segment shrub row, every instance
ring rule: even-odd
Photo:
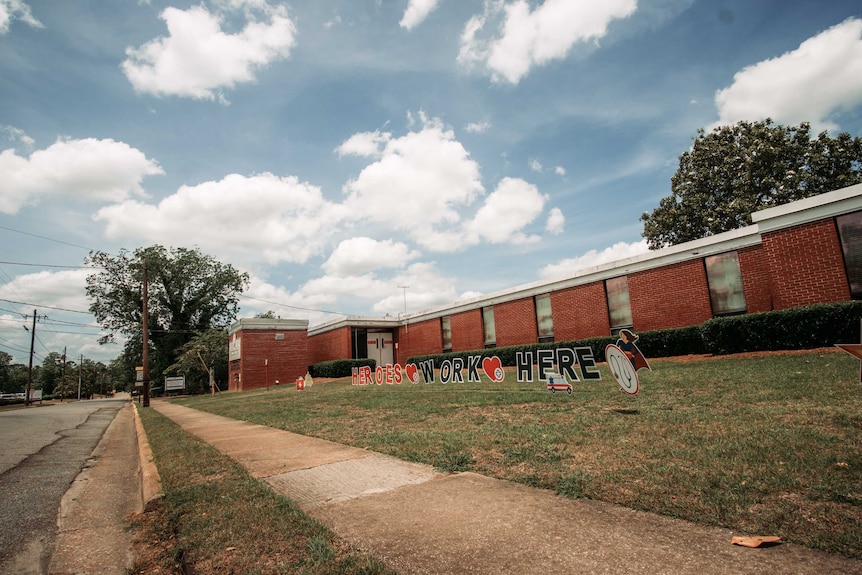
[[[862,316],[862,300],[832,304],[819,304],[786,310],[711,319],[699,326],[706,351],[715,355],[755,351],[803,349],[831,346],[837,343],[858,343],[860,339],[860,320]]]
[[[373,359],[342,359],[323,362],[309,366],[308,372],[312,377],[335,378],[350,377],[354,367],[370,366],[373,371],[376,367],[376,361]]]
[[[839,343],[855,343],[860,341],[860,321],[862,317],[862,301],[831,304],[819,304],[786,310],[715,318],[696,326],[651,331],[639,333],[638,346],[647,358],[666,357],[707,353],[717,355],[747,352],[827,347]],[[590,347],[597,362],[605,361],[604,351],[606,346],[617,341],[617,337],[608,336],[580,340],[501,347],[451,353],[408,357],[407,363],[417,363],[432,359],[438,364],[446,359],[479,355],[483,357],[499,356],[504,366],[514,366],[517,353],[545,349]]]

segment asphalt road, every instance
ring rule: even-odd
[[[45,573],[56,541],[58,529],[57,520],[60,501],[80,471],[87,466],[91,455],[108,426],[126,402],[126,398],[94,400],[0,412],[0,527],[0,573],[14,573],[25,575]]]

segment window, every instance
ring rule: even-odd
[[[494,315],[494,311],[492,306],[482,308],[483,327],[485,343],[484,343],[485,347],[494,347],[496,344],[496,337]]]
[[[610,279],[605,282],[611,331],[615,334],[621,329],[633,326],[629,293],[626,276]]]
[[[553,322],[550,294],[535,296],[535,305],[538,333],[538,342],[552,342],[554,337]]]
[[[449,316],[441,317],[442,348],[443,352],[447,352],[452,350],[451,335],[451,325]]]
[[[737,252],[730,252],[704,258],[711,302],[713,315],[723,315],[739,313],[744,313],[747,309]]]
[[[836,218],[847,275],[850,287],[851,297],[855,299],[862,299],[862,211],[844,215]]]

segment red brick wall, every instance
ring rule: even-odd
[[[396,363],[405,364],[408,357],[418,355],[442,353],[442,341],[441,322],[440,317],[428,320],[403,326],[398,329],[396,339],[399,344],[396,353]]]
[[[785,309],[817,303],[847,301],[851,299],[838,232],[833,219],[827,219],[769,233],[763,235],[763,247],[771,274],[774,309]]]
[[[482,309],[476,309],[451,315],[450,319],[452,346],[452,351],[464,351],[475,350],[484,348],[484,336],[482,322]]]
[[[711,318],[712,314],[705,268],[702,259],[697,259],[628,275],[628,284],[634,331],[645,331],[696,325]]]
[[[241,357],[239,362],[231,362],[229,377],[229,390],[234,391],[241,391],[258,388],[276,385],[276,379],[283,385],[293,385],[296,378],[306,374],[308,366],[308,340],[306,330],[241,330],[235,335],[241,339]],[[285,335],[283,340],[275,340],[276,332]],[[264,361],[268,359],[268,367]]]
[[[508,302],[496,304],[494,306],[496,337],[496,347],[536,343],[538,336],[536,315],[533,297],[529,297]]]
[[[762,245],[737,250],[738,257],[748,313],[755,313],[772,311],[773,307],[770,274],[767,259]]]
[[[600,281],[550,293],[554,328],[554,341],[565,341],[610,335],[610,329],[605,288],[603,282]]]
[[[313,364],[338,359],[348,359],[352,358],[352,348],[351,329],[348,325],[334,330],[310,336],[308,340],[309,358],[309,364]]]

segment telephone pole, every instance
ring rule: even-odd
[[[145,258],[143,262],[143,271],[142,316],[142,338],[143,342],[142,359],[143,368],[142,372],[143,384],[143,407],[149,407],[150,403],[149,373],[148,362],[148,342],[149,338],[148,321],[148,289],[147,262]]]
[[[77,397],[78,401],[82,400],[81,399],[82,373],[83,373],[83,353],[80,356],[78,384]]]
[[[37,311],[35,308],[34,310],[31,333],[31,341],[29,362],[28,377],[25,398],[25,407],[30,405],[30,399],[32,384],[32,377],[33,359],[34,351],[35,329],[37,315]]]

